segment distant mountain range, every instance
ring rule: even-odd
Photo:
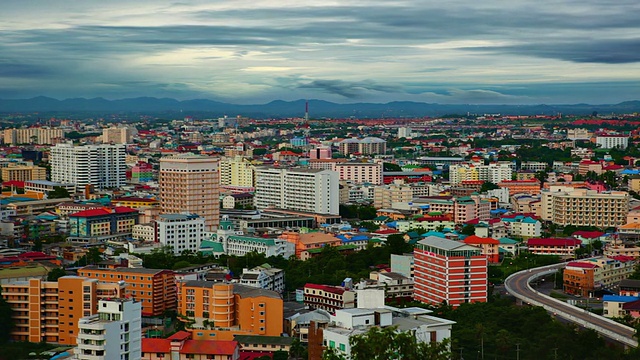
[[[289,101],[278,100],[259,105],[240,105],[201,99],[179,101],[175,99],[146,97],[109,100],[102,98],[76,98],[61,100],[42,96],[28,99],[0,99],[0,113],[56,112],[73,113],[180,113],[185,116],[196,114],[215,117],[224,115],[233,116],[239,115],[262,118],[304,117],[305,100]],[[406,117],[439,116],[450,114],[477,114],[544,115],[566,114],[585,115],[595,112],[602,114],[618,114],[640,112],[640,101],[629,101],[616,104],[593,105],[587,104],[559,105],[483,105],[461,104],[437,104],[416,102],[362,103],[341,104],[318,100],[309,100],[310,118],[344,118],[353,116],[359,118]]]

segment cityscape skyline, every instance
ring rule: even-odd
[[[512,3],[463,1],[440,3],[425,1],[402,1],[391,4],[372,1],[357,1],[348,3],[311,1],[295,2],[244,1],[136,2],[117,1],[72,3],[57,1],[35,4],[7,0],[0,15],[0,98],[28,98],[42,95],[60,99],[78,97],[115,99],[142,96],[184,99],[204,98],[246,104],[313,98],[341,103],[407,101],[449,104],[524,104],[615,103],[640,99],[640,87],[638,26],[635,16],[640,7],[636,1],[619,1],[615,7],[599,1],[566,1],[561,4],[549,1]]]

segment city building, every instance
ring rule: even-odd
[[[319,309],[324,310],[330,313],[335,313],[336,310],[354,308],[356,307],[356,292],[352,290],[342,287],[326,285],[306,283],[303,290],[304,298],[304,304],[312,309]]]
[[[154,175],[153,166],[146,162],[138,162],[131,168],[131,181],[135,183],[144,183],[149,182],[154,180]]]
[[[511,180],[512,178],[513,170],[510,164],[504,164],[492,163],[488,165],[453,164],[449,168],[449,180],[451,185],[456,185],[464,181],[475,181],[479,180],[488,181],[496,184],[504,180]]]
[[[542,225],[540,221],[529,216],[518,214],[517,215],[507,216],[503,216],[501,220],[505,227],[506,232],[508,236],[517,237],[525,240],[534,237],[540,237],[542,233]]]
[[[243,285],[208,281],[187,281],[178,283],[178,314],[194,322],[191,328],[192,336],[196,339],[202,339],[233,340],[234,335],[247,335],[280,336],[283,331],[283,301],[280,295],[276,292]],[[214,323],[215,327],[210,328],[204,324]]]
[[[85,186],[90,185],[100,188],[118,188],[126,184],[126,145],[89,145],[75,146],[71,143],[57,144],[50,149],[51,181],[60,183],[75,184],[78,190],[83,191]]]
[[[256,173],[255,206],[259,209],[275,208],[301,211],[313,213],[337,215],[339,211],[339,176],[337,172],[328,170],[305,169],[299,168],[291,169],[267,167],[258,167]]]
[[[482,254],[486,256],[489,263],[495,264],[500,262],[499,245],[500,244],[499,240],[494,239],[490,237],[483,237],[472,235],[465,238],[463,242],[466,244],[475,246],[481,248]]]
[[[44,180],[28,180],[24,182],[25,188],[24,186],[25,193],[32,192],[37,192],[41,193],[46,194],[55,190],[59,187],[64,188],[69,194],[73,194],[76,189],[76,185],[71,183],[66,184],[60,183]]]
[[[626,223],[626,217],[629,210],[629,193],[622,191],[597,192],[597,191],[558,186],[553,186],[548,190],[542,191],[542,203],[541,214],[542,220],[551,221],[557,225],[595,226],[600,228],[615,227]]]
[[[412,128],[410,127],[399,127],[398,130],[397,137],[400,138],[404,138],[408,139],[412,137]]]
[[[220,160],[220,184],[223,186],[230,186],[255,187],[255,166],[246,158],[241,156],[237,156],[231,159]]]
[[[119,126],[117,127],[113,127],[107,128],[102,130],[102,142],[106,144],[129,144],[133,143],[133,137],[137,134],[137,130],[135,127],[125,126]]]
[[[614,149],[612,148],[626,149],[628,146],[629,136],[623,135],[609,135],[604,134],[596,136],[596,144],[600,146],[601,148],[606,149]]]
[[[328,146],[319,146],[309,151],[309,158],[312,159],[331,159],[332,157],[332,152],[330,147]]]
[[[541,190],[541,182],[537,179],[531,179],[529,180],[504,180],[497,183],[500,188],[506,188],[509,192],[509,196],[512,196],[516,194],[523,194],[536,195],[540,194]]]
[[[294,245],[296,258],[303,258],[304,253],[314,249],[319,249],[326,246],[338,246],[342,245],[342,240],[328,233],[320,232],[306,232],[284,231],[279,237],[289,243]]]
[[[210,253],[216,255],[220,255],[224,254],[238,256],[243,256],[249,253],[254,252],[265,254],[266,257],[275,256],[281,256],[287,258],[295,254],[295,245],[282,238],[265,238],[245,235],[242,231],[235,230],[231,221],[225,216],[224,216],[216,233],[211,236],[210,240],[204,241],[201,246],[200,251],[204,253]]]
[[[142,360],[191,359],[206,360],[204,359],[225,360],[240,360],[240,343],[236,341],[208,340],[193,340],[190,332],[184,331],[180,331],[165,339],[159,338],[142,338]]]
[[[102,298],[118,298],[124,296],[125,284],[117,282],[108,283],[76,276],[63,276],[56,282],[44,281],[38,278],[2,284],[2,296],[12,309],[12,315],[14,322],[14,327],[11,333],[11,338],[16,341],[26,341],[36,343],[42,342],[57,343],[67,345],[75,345],[78,334],[78,319],[95,314],[98,309],[98,300]]]
[[[244,269],[240,277],[240,284],[253,287],[274,291],[278,293],[283,293],[285,288],[284,278],[285,278],[284,270],[272,267],[268,264],[264,264],[250,269]]]
[[[142,338],[141,327],[141,303],[130,299],[103,299],[98,302],[97,314],[92,315],[81,318],[78,322],[77,348],[74,352],[78,360],[94,360],[98,359],[111,360],[128,360],[141,359]]]
[[[450,305],[456,307],[463,303],[478,302],[487,302],[487,270],[488,264],[487,257],[483,255],[480,248],[462,243],[434,236],[429,236],[418,242],[414,250],[415,264],[414,287],[414,300],[437,305],[445,302]]]
[[[338,144],[339,152],[345,156],[353,154],[369,155],[382,154],[386,154],[386,141],[382,139],[374,137],[368,137],[361,139],[355,138],[351,138],[343,140]]]
[[[569,294],[579,295],[585,297],[593,297],[595,291],[610,290],[619,285],[621,281],[626,279],[633,274],[637,261],[633,258],[627,256],[619,255],[614,257],[602,257],[585,259],[569,262],[566,267],[563,273],[563,277],[564,291]]]
[[[196,214],[182,213],[180,214],[162,214],[155,222],[155,241],[161,243],[163,247],[167,247],[171,249],[174,254],[178,255],[185,251],[198,252],[202,241],[206,239],[208,235],[205,231],[205,218]]]
[[[581,240],[570,238],[531,238],[526,241],[526,243],[529,252],[538,255],[556,255],[567,258],[575,258],[575,252],[581,245]]]
[[[1,178],[3,182],[14,181],[23,181],[21,182],[32,180],[46,180],[46,168],[32,165],[22,166],[18,165],[16,166],[9,166],[1,168]]]
[[[109,268],[92,265],[78,269],[78,275],[89,278],[96,279],[102,282],[114,283],[125,282],[127,286],[125,295],[141,302],[143,316],[160,316],[166,311],[176,309],[176,300],[175,273],[169,270],[137,268],[129,268],[121,267]]]
[[[382,163],[372,163],[350,162],[343,163],[336,163],[333,170],[338,172],[340,180],[348,180],[356,184],[362,184],[366,183],[370,184],[379,185],[383,183],[382,170]]]
[[[90,243],[99,242],[103,242],[109,239],[122,238],[130,235],[134,226],[138,223],[138,211],[127,207],[114,207],[112,208],[103,208],[86,210],[74,213],[68,215],[69,221],[68,225],[69,233],[68,241]]]
[[[383,327],[395,326],[399,332],[407,332],[413,335],[418,343],[440,342],[451,337],[452,328],[455,322],[429,315],[432,311],[424,309],[412,308],[400,309],[391,307],[367,309],[362,308],[337,310],[335,315],[331,315],[331,320],[322,331],[324,347],[332,349],[349,359],[351,355],[351,348],[350,341],[352,337],[365,334],[372,326]],[[310,339],[309,343],[310,348],[316,342]]]
[[[41,127],[35,127],[33,128],[29,128],[17,129],[13,128],[4,130],[4,143],[8,145],[30,144],[51,145],[63,140],[64,138],[64,132],[62,129],[58,129]]]
[[[197,214],[205,218],[205,231],[214,231],[219,223],[220,201],[220,178],[218,162],[217,158],[189,154],[166,157],[160,159],[160,174],[159,178],[160,188],[160,200],[162,213],[167,214],[181,213],[185,212]]]

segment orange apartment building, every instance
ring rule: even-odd
[[[335,237],[331,234],[320,232],[301,233],[288,231],[279,236],[281,238],[295,245],[295,256],[300,259],[304,252],[312,249],[321,248],[325,246],[338,246],[342,245],[341,239]]]
[[[509,195],[511,196],[515,194],[524,193],[532,195],[536,195],[540,194],[541,190],[541,182],[537,179],[533,179],[531,180],[504,180],[498,183],[497,185],[502,188],[507,188],[509,191]]]
[[[177,298],[176,296],[175,273],[169,270],[137,268],[126,268],[122,267],[110,268],[104,268],[96,266],[88,266],[78,270],[78,275],[106,282],[111,282],[116,283],[122,281],[126,284],[126,295],[140,301],[142,305],[142,316],[159,316],[168,310],[175,310]]]
[[[97,313],[99,299],[107,297],[123,297],[125,285],[121,283],[104,283],[97,280],[74,276],[63,276],[56,282],[49,282],[38,279],[2,284],[2,296],[11,307],[13,311],[14,328],[11,334],[11,338],[16,341],[41,342],[58,343],[68,345],[76,345],[76,337],[78,333],[78,319]]]
[[[194,321],[191,331],[194,340],[221,340],[230,341],[237,335],[281,336],[283,329],[283,300],[278,292],[237,284],[223,283],[207,281],[187,281],[178,283],[178,313],[184,320],[188,319]]]
[[[414,300],[436,305],[446,301],[449,305],[456,307],[463,303],[487,302],[487,273],[488,261],[479,248],[459,242],[433,236],[429,236],[417,243],[414,252]]]
[[[570,294],[586,297],[595,290],[594,283],[594,275],[597,265],[584,262],[569,262],[566,266],[563,272],[563,278],[564,292]]]

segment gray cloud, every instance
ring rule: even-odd
[[[301,89],[312,89],[321,91],[326,93],[338,95],[346,98],[353,99],[362,98],[366,95],[372,92],[395,93],[403,92],[400,86],[377,84],[370,80],[355,82],[350,82],[339,80],[315,80],[310,82],[297,85],[296,88]]]

